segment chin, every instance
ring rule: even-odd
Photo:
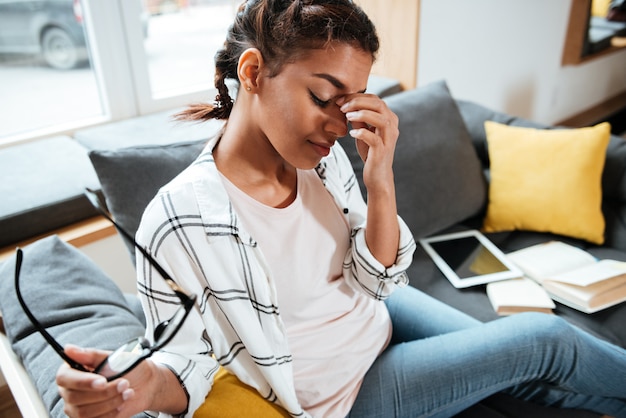
[[[313,169],[319,165],[320,163],[325,157],[317,155],[316,156],[307,161],[304,161],[305,164],[303,165],[307,165],[307,168],[304,169]]]
[[[317,167],[321,160],[322,159],[318,159],[314,162],[296,165],[296,169],[297,168],[301,170],[309,170],[313,169]]]

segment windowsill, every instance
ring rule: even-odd
[[[578,65],[583,64],[626,50],[626,37],[615,37],[611,39],[611,46],[596,52],[582,56],[580,53],[564,53],[562,64],[565,65]],[[582,51],[581,47],[578,51]]]
[[[577,63],[578,64],[582,64],[587,63],[596,59],[608,56],[621,51],[626,50],[626,38],[621,37],[617,38],[618,37],[611,39],[611,46],[600,51],[581,57]]]
[[[63,240],[76,247],[80,247],[85,245],[116,234],[115,228],[108,220],[101,216],[97,216],[50,232],[50,233],[43,234],[0,249],[0,262],[2,262],[11,256],[15,251],[16,247],[23,247],[44,237],[56,234]]]

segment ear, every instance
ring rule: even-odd
[[[258,87],[260,77],[263,66],[263,58],[260,51],[256,48],[249,48],[242,53],[239,59],[238,66],[238,75],[240,83],[243,89],[250,91],[252,89]]]

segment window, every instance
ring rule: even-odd
[[[4,117],[0,128],[0,146],[56,134],[70,134],[79,128],[182,106],[196,100],[211,101],[213,94],[213,56],[224,40],[227,28],[236,11],[236,1],[230,0],[0,0],[0,111]]]
[[[23,1],[0,1],[0,98],[0,110],[3,122],[0,126],[0,137],[25,136],[30,132],[40,131],[54,125],[66,130],[75,120],[89,120],[103,115],[95,74],[89,61],[82,10],[79,1],[49,2],[21,0]],[[73,90],[81,94],[67,94]]]

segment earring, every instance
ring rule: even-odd
[[[247,86],[246,89],[247,91],[251,91],[251,87],[249,86]]]

